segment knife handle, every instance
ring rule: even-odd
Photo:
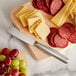
[[[57,59],[67,64],[68,62],[68,58],[63,55],[57,51],[53,49],[50,47],[44,45],[37,42],[35,42],[35,46],[39,47],[40,48],[49,54],[50,54]]]

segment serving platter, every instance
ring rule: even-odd
[[[33,34],[29,33],[28,29],[23,27],[21,23],[16,17],[16,13],[25,6],[27,6],[31,8],[32,9],[33,9],[37,10],[35,8],[34,9],[32,5],[31,2],[27,2],[27,3],[20,6],[12,10],[10,16],[13,23],[16,28],[21,32],[26,35],[31,37],[37,41],[47,46],[49,46],[46,38],[44,41],[35,37]],[[51,55],[50,55],[39,48],[35,46],[30,46],[32,45],[25,44],[29,50],[31,54],[35,59],[39,61],[42,60],[47,59],[51,57]],[[45,23],[50,27],[48,28],[52,27],[56,27],[55,26],[52,22],[51,24],[51,20],[52,16],[45,13],[39,10],[42,14],[45,20]],[[67,50],[65,49],[67,48],[72,44],[69,43],[68,47],[64,48],[56,48],[50,47],[56,50],[57,51]],[[69,21],[69,20],[70,19],[66,20]]]

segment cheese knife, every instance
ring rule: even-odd
[[[48,53],[57,59],[61,61],[66,64],[68,63],[68,58],[62,54],[55,50],[50,47],[44,45],[36,41],[32,38],[28,36],[27,36],[22,33],[16,28],[13,26],[11,26],[10,28],[9,26],[8,33],[22,41],[30,45],[39,47],[39,48]]]

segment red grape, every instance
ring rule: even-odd
[[[5,66],[5,71],[7,72],[11,72],[12,70],[13,69],[9,66]]]
[[[4,69],[5,65],[4,61],[3,63],[2,61],[0,64],[0,69]]]
[[[18,56],[19,52],[17,49],[13,49],[10,53],[10,56],[12,59]]]
[[[25,74],[21,73],[20,72],[19,76],[27,76]]]
[[[13,76],[9,73],[6,73],[5,76]]]
[[[0,69],[0,75],[3,75],[4,74],[4,70],[2,69]]]
[[[4,48],[2,51],[2,54],[6,56],[9,55],[10,50],[8,48]]]
[[[18,76],[19,72],[19,70],[17,69],[13,69],[12,74],[12,75],[17,76]]]
[[[7,57],[5,60],[5,64],[7,65],[11,65],[12,59],[11,61],[11,57]]]

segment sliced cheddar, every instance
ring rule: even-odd
[[[41,13],[39,12],[41,11],[37,11],[36,13],[30,16],[31,17],[27,19],[28,23],[28,26],[30,33],[33,33],[31,30],[32,25],[34,28],[33,23],[36,23],[37,20],[40,19],[43,21],[45,21]]]
[[[68,1],[69,0],[64,0],[62,1],[66,4]]]
[[[35,16],[37,16],[41,18],[43,22],[44,21],[45,21],[43,16],[40,12],[39,10],[36,14],[35,12]]]
[[[34,29],[35,31],[39,36],[42,40],[45,40],[49,33],[50,33],[50,29],[49,28],[45,23],[46,22],[42,22]]]
[[[31,13],[33,12],[31,11],[29,11],[19,16],[19,19],[24,27],[28,26],[27,25],[27,22],[25,18],[26,15],[26,17]]]
[[[28,18],[33,14],[37,12],[33,10],[34,11],[30,10],[32,11],[28,11],[28,12],[23,14],[19,16],[19,18],[24,28],[25,27],[28,25],[27,22],[27,18]]]
[[[34,33],[31,31],[31,26],[33,26],[39,19],[40,18],[36,16],[34,17],[28,18],[27,20],[28,26],[28,30],[29,28],[30,33]]]
[[[19,18],[19,16],[31,10],[26,6],[22,8],[16,15],[17,18]]]
[[[42,14],[41,15],[40,11],[37,11],[37,12],[31,15],[30,18],[35,17],[39,17],[44,21],[45,21]]]
[[[67,17],[72,13],[76,5],[76,2],[72,2],[74,3],[69,7],[68,11],[65,15],[65,19],[63,19],[63,22],[66,21]]]
[[[36,21],[30,28],[31,33],[36,33],[34,31],[37,26],[39,26],[39,24],[43,21],[40,19]]]

